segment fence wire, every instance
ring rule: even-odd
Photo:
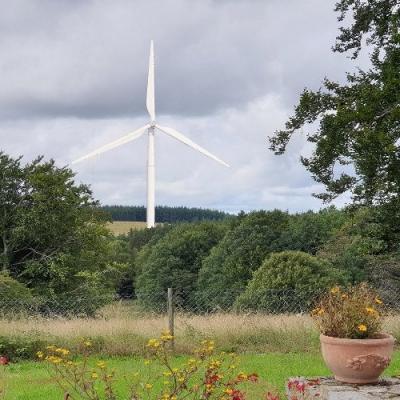
[[[269,289],[254,293],[250,296],[243,290],[228,290],[217,293],[198,292],[181,288],[172,288],[172,300],[168,301],[167,290],[155,291],[138,291],[136,296],[131,299],[125,299],[99,293],[90,297],[80,296],[59,297],[50,299],[46,298],[20,299],[0,295],[0,317],[9,319],[24,316],[40,316],[48,318],[69,317],[87,317],[94,318],[112,314],[113,305],[121,305],[132,311],[130,315],[149,314],[167,315],[168,307],[173,307],[175,312],[182,314],[204,315],[218,313],[227,313],[244,314],[255,313],[275,315],[280,314],[299,314],[308,313],[315,305],[322,293],[318,290],[302,289]],[[386,305],[387,311],[400,312],[400,289],[395,285],[388,284],[375,289]]]

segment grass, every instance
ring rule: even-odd
[[[217,341],[221,350],[243,353],[248,352],[258,353],[273,352],[285,353],[302,352],[318,352],[319,344],[318,334],[310,317],[302,315],[280,315],[244,314],[220,313],[209,315],[193,315],[177,314],[175,322],[175,335],[177,339],[176,349],[179,354],[186,354],[192,347],[193,341],[209,338]],[[94,343],[98,354],[109,356],[120,356],[143,355],[145,341],[156,336],[167,327],[167,319],[165,315],[143,315],[136,311],[134,307],[121,304],[104,309],[100,318],[90,319],[79,318],[67,319],[63,318],[55,319],[36,318],[13,320],[0,320],[0,338],[12,338],[21,342],[21,346],[33,339],[48,343],[53,343],[74,348],[82,337],[90,337]],[[393,334],[400,342],[400,315],[385,319],[384,330]]]
[[[329,375],[329,371],[325,367],[319,353],[268,353],[266,354],[246,354],[241,356],[240,368],[247,372],[256,371],[263,378],[282,391],[287,378],[293,376],[314,376]],[[5,400],[62,400],[62,393],[52,380],[43,364],[34,362],[21,362],[7,368],[6,373],[7,384]],[[115,357],[108,360],[109,367],[115,368],[117,375],[128,374],[138,371],[143,372],[146,368],[143,363],[143,359],[139,357]],[[400,351],[397,351],[389,368],[385,375],[391,376],[400,373]],[[122,396],[126,391],[126,384],[121,384],[118,388]],[[181,362],[182,357],[177,357],[175,363]]]
[[[113,234],[117,236],[120,235],[129,233],[130,230],[138,230],[145,229],[146,227],[146,222],[134,221],[116,221],[106,224]]]

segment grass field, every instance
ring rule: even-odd
[[[128,221],[116,221],[106,224],[113,234],[117,236],[120,235],[129,233],[130,230],[138,230],[145,229],[146,227],[146,222]]]
[[[303,315],[279,315],[275,316],[258,314],[226,314],[220,313],[208,315],[193,315],[177,314],[175,321],[176,348],[178,353],[185,354],[192,348],[194,342],[205,338],[217,341],[221,350],[243,353],[248,352],[258,353],[273,352],[287,353],[319,351],[319,336],[310,317]],[[10,320],[0,320],[0,337],[18,339],[23,344],[33,339],[42,341],[47,344],[55,344],[73,348],[82,337],[90,337],[95,345],[97,352],[109,356],[143,355],[145,342],[150,338],[158,336],[167,326],[167,319],[165,315],[142,315],[134,311],[134,307],[117,304],[104,310],[101,318],[92,319],[77,318],[69,319],[53,319],[37,318]],[[385,319],[384,330],[391,333],[400,341],[400,315]]]
[[[318,353],[270,353],[268,354],[247,354],[241,356],[240,368],[247,372],[257,371],[261,377],[282,391],[287,378],[293,376],[318,376],[330,374]],[[62,393],[51,379],[43,364],[32,362],[23,362],[9,366],[3,374],[6,379],[6,393],[5,400],[62,400]],[[116,369],[117,375],[133,373],[139,371],[143,373],[145,369],[142,358],[113,358],[108,361],[109,366]],[[386,373],[389,377],[400,373],[400,352],[397,351],[391,365]],[[126,384],[122,383],[119,387],[121,399],[125,400]],[[177,363],[181,362],[182,358],[178,357],[175,361]]]

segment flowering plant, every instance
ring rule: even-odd
[[[321,333],[327,336],[342,338],[358,339],[363,338],[374,338],[381,332],[382,322],[382,317],[384,314],[384,306],[382,301],[375,291],[366,284],[362,283],[342,290],[339,286],[332,287],[329,292],[322,296],[318,303],[316,308],[311,313],[318,326]]]
[[[238,370],[239,359],[234,353],[224,353],[216,354],[213,341],[203,340],[190,358],[176,366],[172,363],[170,345],[173,338],[168,332],[164,332],[159,338],[149,340],[146,347],[150,356],[143,362],[149,369],[148,373],[138,372],[118,378],[115,371],[109,369],[106,362],[101,361],[94,365],[90,358],[91,341],[83,341],[82,357],[76,361],[68,349],[48,346],[45,351],[38,353],[38,357],[47,362],[50,371],[55,380],[66,394],[66,399],[105,400],[116,400],[122,398],[117,395],[117,388],[123,379],[129,388],[128,400],[176,400],[189,398],[195,400],[212,399],[225,400],[244,400],[247,393],[256,387],[260,377],[255,373],[248,374]],[[251,398],[263,398],[267,400],[279,400],[279,395],[270,391],[265,395],[260,396],[260,386],[256,395],[252,394]],[[261,386],[261,394],[266,392]]]

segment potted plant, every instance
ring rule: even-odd
[[[328,367],[334,374],[336,380],[348,383],[361,384],[374,383],[378,381],[379,377],[389,365],[393,351],[395,339],[389,334],[382,332],[382,320],[384,316],[384,304],[375,291],[363,283],[344,290],[339,287],[334,287],[320,299],[317,306],[312,312],[312,316],[315,320],[321,333],[320,338],[323,359]]]

